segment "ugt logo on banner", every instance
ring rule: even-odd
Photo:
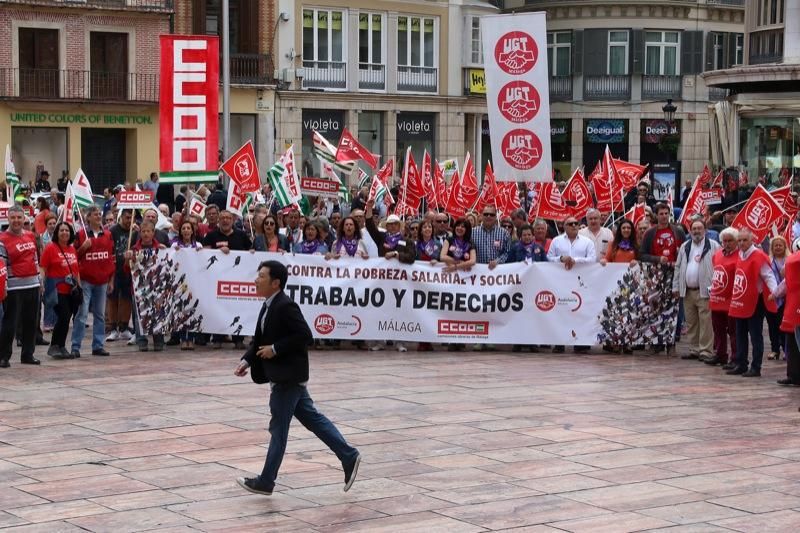
[[[160,40],[161,45],[160,100],[160,178],[162,182],[191,182],[216,181],[218,177],[218,97],[219,65],[218,36],[205,36],[161,35]]]

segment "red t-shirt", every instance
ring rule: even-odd
[[[3,302],[5,300],[7,293],[7,268],[4,261],[0,258],[0,302]]]
[[[76,252],[73,246],[69,245],[63,249],[59,248],[59,245],[51,242],[44,249],[40,262],[40,266],[45,269],[47,278],[64,278],[71,274],[77,282],[79,279],[79,269]],[[58,283],[56,287],[59,294],[69,294],[71,290],[71,286],[67,283]]]
[[[652,248],[652,255],[659,256],[663,256],[667,257],[669,262],[674,263],[677,259],[677,252],[679,244],[671,226],[663,229],[656,229],[656,233],[654,237]]]
[[[795,327],[800,327],[800,253],[797,252],[790,255],[787,259],[785,265],[785,273],[786,295],[783,319],[781,326],[781,330],[789,333],[793,332]]]

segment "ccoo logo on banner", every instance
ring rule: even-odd
[[[492,149],[494,170],[498,181],[532,181],[541,182],[552,181],[548,72],[547,57],[541,52],[547,49],[546,38],[545,12],[521,14],[486,16],[481,18],[481,30],[483,38],[483,49],[493,54],[487,54],[484,64],[486,74],[487,100]]]

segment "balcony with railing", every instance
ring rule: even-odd
[[[130,11],[140,11],[162,13],[174,13],[174,0],[0,0],[0,4],[15,4],[29,6],[66,7],[67,8],[84,8]]]
[[[584,100],[591,101],[609,100],[618,101],[630,100],[631,96],[631,77],[627,75],[587,75],[584,78],[584,85],[583,92]]]
[[[551,76],[549,79],[549,89],[550,101],[567,101],[572,99],[573,93],[573,80],[572,76]]]
[[[236,53],[230,55],[230,69],[231,83],[235,85],[265,85],[274,82],[274,70],[271,56],[263,54],[254,54]]]
[[[680,98],[682,89],[682,76],[647,75],[642,75],[642,99],[647,99]]]
[[[312,61],[303,61],[304,75],[302,84],[304,89],[322,89],[343,90],[347,89],[346,63],[342,62]]]
[[[725,88],[717,87],[708,87],[708,97],[709,101],[715,102],[725,100],[729,95],[729,90]]]
[[[103,72],[75,70],[0,68],[0,99],[45,100],[59,100],[109,102],[152,103],[159,101],[159,82],[157,74]]]
[[[401,92],[434,93],[438,93],[438,69],[434,67],[408,66],[397,66],[397,90]]]
[[[364,63],[359,63],[358,78],[358,87],[360,90],[377,91],[384,91],[386,87],[386,68],[384,64]]]
[[[745,7],[745,0],[706,0],[706,3],[710,5],[718,5],[734,7]]]

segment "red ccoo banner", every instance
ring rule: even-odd
[[[161,48],[160,95],[160,181],[165,182],[199,182],[216,181],[218,177],[218,112],[219,50],[218,37],[207,36],[161,35],[160,40]]]

